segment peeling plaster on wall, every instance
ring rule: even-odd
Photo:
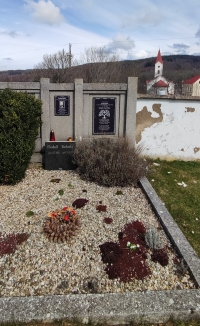
[[[142,132],[142,137],[137,144],[137,146],[142,146],[143,150],[143,154],[154,158],[158,157],[162,159],[171,160],[175,159],[190,160],[200,160],[200,149],[195,153],[193,148],[198,148],[196,139],[199,139],[199,135],[200,127],[199,123],[200,119],[200,103],[199,99],[195,100],[185,99],[173,99],[168,98],[164,99],[159,99],[160,108],[162,108],[163,120],[159,123],[155,123],[149,127],[144,128]],[[137,109],[136,117],[139,116],[138,122],[142,125],[142,114],[138,115],[141,110],[145,112],[144,108],[146,108],[146,115],[143,116],[151,115],[150,116],[158,114],[152,110],[153,104],[157,101],[153,98],[149,99],[143,98],[139,98],[137,102]],[[187,108],[196,108],[191,114],[185,114]],[[138,129],[137,136],[140,136],[140,130]]]
[[[191,112],[191,113],[195,111],[195,108],[187,107],[186,106],[186,111],[184,112]]]
[[[163,121],[163,114],[160,108],[161,106],[161,104],[153,104],[152,107],[153,112],[150,112],[148,111],[146,106],[144,106],[142,110],[136,113],[136,143],[140,142],[142,138],[142,133],[146,128],[150,128],[153,124],[158,123]]]
[[[196,152],[200,151],[200,148],[199,147],[195,147],[194,149],[194,153],[198,153]]]

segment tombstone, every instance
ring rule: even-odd
[[[70,114],[70,100],[69,96],[54,96],[54,115],[57,116],[69,116]]]
[[[48,170],[73,170],[77,168],[77,165],[73,163],[72,159],[72,155],[75,147],[75,142],[73,141],[50,141],[45,143],[45,169]]]
[[[93,98],[93,135],[115,135],[116,131],[116,98],[109,98],[105,97],[107,98]]]

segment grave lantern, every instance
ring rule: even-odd
[[[55,141],[55,135],[54,130],[51,130],[50,135],[50,141]]]

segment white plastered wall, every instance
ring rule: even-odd
[[[172,159],[195,160],[200,159],[200,101],[194,100],[156,99],[139,98],[137,101],[136,120],[136,145],[142,145],[143,149],[143,154],[154,157],[158,157],[168,159]]]

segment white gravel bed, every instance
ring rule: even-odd
[[[81,180],[74,171],[49,171],[31,168],[27,170],[25,180],[14,186],[0,185],[0,205],[1,209],[0,220],[0,232],[3,236],[7,234],[27,232],[30,236],[28,240],[19,245],[13,254],[0,256],[0,297],[17,296],[47,295],[77,293],[88,293],[92,291],[99,293],[119,293],[150,290],[187,289],[196,288],[188,273],[182,275],[176,274],[176,266],[173,261],[176,255],[163,231],[159,231],[164,246],[168,245],[169,264],[165,267],[151,261],[149,250],[147,262],[153,274],[141,281],[134,279],[130,282],[125,283],[109,279],[105,271],[105,266],[101,259],[99,245],[109,241],[117,242],[118,234],[126,223],[135,220],[141,221],[147,227],[160,227],[159,223],[148,202],[140,188],[130,187],[121,188],[117,187],[102,187],[95,184]],[[58,243],[50,242],[42,231],[44,222],[48,213],[71,205],[76,198],[85,198],[89,200],[85,207],[76,210],[82,224],[76,235],[67,243]],[[95,209],[100,200],[107,208],[107,212],[99,212]],[[89,279],[96,284],[93,289],[88,289],[86,285]],[[114,221],[110,224],[106,224],[103,217],[111,217]],[[30,217],[25,216],[27,211],[33,211],[34,215]],[[54,178],[62,179],[59,183],[49,182]],[[62,188],[65,192],[61,197],[58,193]],[[123,195],[116,195],[117,190],[122,190]],[[82,191],[87,189],[87,193]]]

